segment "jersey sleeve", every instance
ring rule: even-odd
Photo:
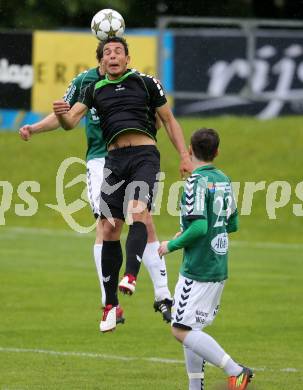
[[[151,76],[143,76],[144,80],[147,87],[150,98],[151,104],[154,108],[160,107],[166,103],[167,101],[163,88],[159,80]]]
[[[228,233],[230,233],[238,231],[239,227],[238,214],[237,212],[233,214],[232,214],[228,220],[227,223],[226,229]]]
[[[204,178],[199,175],[193,174],[187,179],[184,187],[183,198],[181,204],[181,215],[188,220],[203,219],[207,219],[207,206],[206,208],[208,194],[207,183]]]
[[[238,216],[238,212],[235,198],[234,193],[232,188],[232,184],[230,182],[230,198],[231,198],[229,206],[228,204],[228,209],[230,210],[227,216],[227,227],[226,225],[227,231],[228,233],[235,232],[238,230],[239,226]]]
[[[70,83],[67,88],[63,97],[63,99],[67,102],[72,106],[77,102],[80,94],[83,80],[84,77],[86,72],[85,72],[78,74]]]
[[[87,87],[82,88],[79,96],[78,101],[79,102],[87,106],[89,109],[93,107],[94,94],[95,88],[95,82],[93,82],[86,86]]]
[[[187,247],[191,246],[197,239],[203,236],[207,233],[208,227],[208,225],[207,220],[203,219],[199,219],[192,221],[190,225],[186,231],[182,232],[182,234],[175,239],[169,241],[168,245],[168,249],[170,252]]]

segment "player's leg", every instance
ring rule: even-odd
[[[126,268],[124,277],[119,285],[119,289],[123,292],[132,294],[135,290],[136,280],[140,267],[143,255],[147,242],[147,230],[146,226],[148,214],[150,210],[153,198],[153,193],[158,173],[160,169],[160,158],[159,153],[155,146],[150,145],[146,146],[142,146],[132,147],[128,149],[129,153],[126,157],[128,169],[128,176],[126,184],[124,202],[124,212],[127,220],[130,226],[126,244]]]
[[[201,358],[220,368],[224,369],[229,377],[229,390],[245,390],[253,374],[251,369],[242,367],[233,360],[213,338],[201,330],[207,325],[211,324],[214,318],[217,313],[224,284],[223,282],[211,283],[203,283],[191,280],[180,275],[179,280],[176,287],[174,299],[174,312],[172,322],[172,332],[176,339]],[[236,379],[233,384],[234,377]]]
[[[102,228],[102,224],[100,218],[100,194],[101,186],[103,179],[103,171],[105,162],[105,158],[96,158],[88,161],[87,164],[87,193],[90,204],[94,215],[96,219],[96,237],[93,249],[93,254],[100,286],[101,296],[100,298],[102,306],[105,306],[105,291],[103,285],[102,274],[101,261],[102,247],[103,241]]]
[[[204,374],[205,360],[198,355],[196,354],[190,349],[184,346],[183,345],[184,350],[184,354],[187,372],[188,376],[189,384],[189,390],[204,390],[205,386],[204,378]]]
[[[94,258],[96,266],[99,281],[101,294],[101,306],[104,307],[105,305],[106,300],[105,291],[103,284],[102,269],[102,259],[101,261],[103,242],[103,238],[102,223],[100,217],[98,217],[96,223],[96,238],[94,246]]]
[[[106,298],[106,305],[104,309],[103,316],[100,326],[100,330],[104,332],[115,329],[117,323],[124,322],[123,316],[123,312],[119,305],[118,296],[118,288],[119,272],[122,265],[123,259],[121,244],[120,239],[122,228],[124,223],[123,206],[124,189],[120,182],[119,177],[113,172],[111,164],[111,159],[107,157],[104,169],[106,176],[102,184],[101,191],[100,208],[102,224],[103,241],[102,254],[102,268],[103,282]]]
[[[172,332],[178,341],[182,342],[184,346],[188,348],[203,359],[224,370],[229,377],[228,380],[228,390],[242,390],[246,389],[248,384],[253,376],[253,372],[251,369],[242,366],[235,362],[211,336],[202,331],[190,330],[186,330],[173,327]]]
[[[195,309],[193,303],[196,294],[193,288],[194,281],[187,279],[180,275],[179,274],[179,279],[175,288],[172,321],[172,333],[176,336],[176,332],[181,331],[187,331],[192,329],[191,326],[195,321],[194,314]],[[204,373],[205,361],[203,357],[197,354],[183,344],[184,353],[187,373],[188,375],[189,390],[204,390]]]
[[[132,222],[129,228],[126,243],[126,266],[123,278],[119,284],[119,289],[122,293],[132,295],[135,291],[137,275],[138,275],[147,241],[146,219],[149,211],[146,208],[146,204],[137,200],[130,200],[128,204],[128,209],[129,213],[128,218]]]
[[[147,233],[148,237],[146,246],[143,255],[143,263],[148,271],[153,284],[155,297],[154,306],[155,311],[158,311],[162,313],[163,318],[166,322],[170,322],[171,318],[171,314],[172,298],[170,292],[168,288],[168,282],[166,266],[165,260],[164,256],[160,257],[158,253],[158,249],[160,244],[157,238],[154,224],[152,218],[151,213],[148,213],[146,226],[147,228]]]
[[[122,229],[124,221],[116,218],[110,219],[110,220],[102,218],[103,239],[102,256],[102,266],[103,282],[106,299],[105,306],[102,319],[100,323],[100,331],[105,332],[115,329],[117,323],[123,323],[124,321],[122,308],[119,306],[118,293],[118,283],[120,270],[123,261],[123,257],[120,239]]]

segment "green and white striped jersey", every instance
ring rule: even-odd
[[[228,276],[228,269],[227,265],[228,253],[228,224],[235,218],[237,218],[237,211],[234,200],[230,179],[221,171],[217,169],[212,165],[198,167],[186,181],[181,200],[181,228],[183,231],[187,229],[192,221],[196,219],[207,219],[208,225],[208,230],[206,234],[196,241],[189,247],[184,248],[184,256],[180,271],[182,275],[191,279],[204,282],[215,282],[225,280]]]
[[[91,108],[87,113],[85,123],[85,128],[87,140],[87,147],[86,160],[88,161],[95,158],[99,158],[107,156],[107,151],[105,143],[103,137],[103,133],[100,127],[100,121],[95,109]],[[81,73],[76,76],[71,82],[68,87],[64,96],[64,100],[70,103],[72,107],[78,100],[81,90],[86,87],[93,82],[101,80],[102,78],[99,73],[99,67],[95,68],[92,68]]]

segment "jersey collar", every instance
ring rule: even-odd
[[[198,173],[205,170],[211,170],[215,169],[215,166],[212,164],[207,164],[209,165],[202,166],[195,169],[192,173]]]
[[[111,80],[108,78],[108,74],[105,74],[105,79],[107,83],[112,84],[120,83],[131,74],[134,73],[135,73],[135,71],[130,69],[127,69],[125,73],[117,79],[113,80]]]

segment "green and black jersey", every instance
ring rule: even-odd
[[[89,108],[95,107],[98,115],[106,144],[108,145],[121,133],[130,130],[135,130],[145,133],[152,138],[156,140],[155,112],[157,107],[163,106],[166,102],[166,98],[161,85],[154,77],[139,73],[134,70],[128,70],[119,79],[113,80],[109,80],[107,76],[103,79],[93,83],[83,89],[79,98],[79,102],[83,103]]]
[[[209,165],[198,168],[194,171],[191,176],[187,179],[181,201],[181,227],[184,232],[195,219],[206,219],[208,227],[207,233],[196,240],[188,247],[184,247],[184,256],[180,271],[182,275],[191,279],[203,282],[215,282],[225,280],[228,276],[227,262],[228,252],[228,237],[229,225],[234,223],[237,218],[237,211],[232,190],[230,179],[221,171],[217,169],[213,165]]]
[[[107,152],[106,145],[103,138],[103,133],[100,129],[100,121],[95,108],[91,107],[86,116],[85,126],[87,141],[87,147],[86,160],[88,161],[95,158],[101,158],[106,156]],[[78,101],[81,89],[92,83],[99,81],[104,76],[100,76],[98,67],[96,68],[92,68],[81,73],[76,76],[71,82],[68,87],[64,96],[64,100],[70,103],[71,107]]]

